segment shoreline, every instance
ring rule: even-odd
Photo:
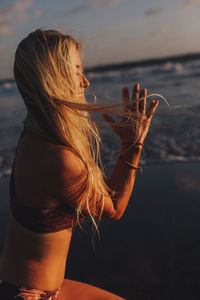
[[[155,162],[154,160],[153,162],[149,161],[142,161],[142,158],[140,165],[145,168],[147,166],[167,165],[170,164],[168,165],[174,164],[175,165],[184,164],[188,164],[192,163],[193,164],[198,163],[196,164],[200,163],[200,157],[199,159],[193,158],[195,159],[183,160],[185,159],[175,160],[177,159],[166,161],[165,160],[161,161],[162,160]],[[12,170],[11,167],[10,168],[6,170],[1,174],[2,171],[0,169],[0,181],[4,178],[9,178]],[[110,161],[108,161],[108,165],[107,167],[105,162],[104,165],[106,166],[105,169],[109,169],[108,170],[113,167],[114,167],[114,162],[116,159],[117,158],[113,158],[113,163],[110,163]]]

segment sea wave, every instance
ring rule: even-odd
[[[163,75],[163,80],[165,79],[172,80],[177,78],[181,78],[198,77],[200,73],[200,62],[194,62],[180,63],[168,61],[163,64],[152,66],[147,66],[137,67],[119,70],[96,72],[87,72],[88,79],[92,80],[94,83],[109,82],[132,80],[136,77],[139,78],[149,76],[159,76],[161,81]]]

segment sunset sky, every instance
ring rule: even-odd
[[[12,77],[12,68],[15,49],[20,40],[30,32],[38,28],[62,30],[60,31],[70,34],[77,39],[82,41],[84,52],[84,65],[87,66],[158,57],[195,52],[200,52],[200,0],[116,0],[75,0],[71,1],[63,0],[1,0],[0,5],[0,78]]]

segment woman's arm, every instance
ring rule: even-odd
[[[109,123],[114,131],[119,137],[121,139],[122,145],[120,153],[122,154],[122,159],[118,158],[115,166],[110,176],[106,180],[106,185],[116,192],[115,195],[109,195],[107,190],[103,191],[105,196],[104,209],[101,218],[117,220],[121,218],[126,208],[133,189],[136,174],[136,170],[125,163],[124,161],[129,163],[134,166],[137,167],[141,152],[141,144],[138,147],[130,146],[137,137],[137,143],[142,144],[147,134],[153,113],[154,113],[158,104],[158,101],[151,101],[147,111],[146,110],[146,90],[142,90],[139,95],[139,86],[138,84],[133,87],[132,99],[137,101],[139,97],[143,99],[140,104],[136,101],[133,101],[133,104],[129,108],[135,115],[136,122],[134,126],[123,126],[123,122],[127,122],[126,118],[122,118],[120,125],[114,121],[110,115],[106,114],[103,115],[104,119]],[[79,157],[71,151],[67,149],[60,149],[57,154],[58,156],[56,160],[57,164],[56,171],[54,174],[54,184],[52,184],[53,192],[54,195],[57,199],[66,203],[70,206],[76,208],[80,202],[84,191],[84,185],[86,178],[85,166]],[[122,88],[122,95],[123,101],[129,97],[127,88]],[[83,210],[84,215],[89,215],[87,206]],[[100,215],[101,211],[101,205],[99,205],[99,212],[94,212]],[[93,196],[91,196],[90,204],[92,209]],[[96,200],[97,202],[102,200],[100,195]]]
[[[111,197],[113,204],[113,206],[115,213],[109,217],[116,220],[117,220],[121,218],[124,213],[131,195],[134,186],[137,170],[123,163],[123,162],[119,157],[114,168],[110,176],[106,179],[106,183],[108,187],[115,191],[115,195]],[[134,166],[137,166],[140,158],[141,150],[133,149],[135,150],[131,149],[124,154],[123,155],[123,159],[128,162]],[[121,152],[123,152],[127,148],[124,146],[121,147]],[[107,215],[105,215],[106,219]]]
[[[146,101],[147,89],[142,89],[139,94],[139,84],[137,84],[133,87],[132,98],[132,103],[128,107],[124,103],[124,111],[130,110],[135,117],[135,123],[132,123],[130,127],[124,126],[123,128],[123,121],[126,125],[127,121],[124,117],[119,124],[114,121],[111,116],[107,114],[103,114],[103,118],[110,124],[113,130],[119,137],[122,143],[121,151],[122,155],[118,159],[115,167],[111,174],[107,179],[106,182],[109,187],[116,192],[116,196],[114,196],[112,200],[114,208],[115,214],[113,214],[113,219],[120,219],[124,213],[126,208],[134,186],[136,174],[137,170],[131,167],[131,165],[137,167],[142,149],[143,143],[148,132],[152,117],[158,105],[158,101],[152,100],[146,110]],[[122,88],[122,101],[127,104],[126,100],[129,100],[129,92],[127,87]],[[131,146],[136,139],[138,147]]]

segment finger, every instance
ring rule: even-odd
[[[147,89],[142,89],[140,92],[139,108],[140,113],[144,114],[145,116],[146,112],[146,101]]]
[[[101,115],[104,120],[109,124],[114,131],[115,131],[117,124],[117,123],[109,114],[105,113],[104,113]]]
[[[159,103],[159,100],[151,100],[151,101],[147,110],[147,114],[146,112],[147,118],[151,120],[151,119],[153,116],[153,115],[155,112]]]
[[[127,111],[128,105],[127,101],[129,100],[129,90],[127,86],[126,86],[122,88],[122,96],[123,110],[126,111]]]
[[[139,83],[138,83],[134,85],[132,93],[132,110],[136,112],[137,115],[138,112],[138,107],[139,91],[139,87],[140,89]]]

